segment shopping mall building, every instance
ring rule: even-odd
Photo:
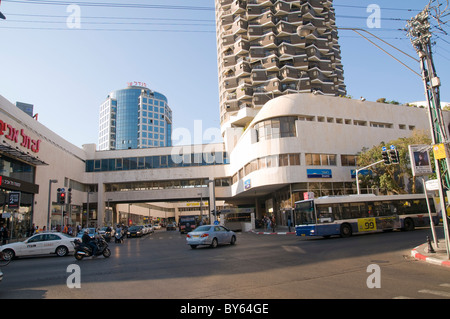
[[[255,213],[257,219],[268,213],[275,214],[281,224],[285,222],[285,215],[292,207],[292,202],[305,192],[312,191],[318,196],[356,193],[354,172],[357,154],[365,147],[369,148],[382,142],[408,136],[416,129],[430,131],[426,109],[356,100],[338,97],[303,93],[280,96],[267,102],[246,127],[240,130],[230,126],[224,129],[224,143],[99,151],[94,143],[79,148],[59,136],[0,95],[0,202],[2,206],[0,224],[6,223],[13,232],[13,237],[24,236],[32,224],[39,226],[87,223],[100,226],[120,222],[137,223],[149,218],[178,220],[180,215],[207,214],[213,209],[227,211],[239,207]],[[57,188],[71,189],[71,205],[57,204]],[[448,122],[450,112],[444,112],[444,120]]]

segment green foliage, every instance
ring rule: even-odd
[[[410,166],[410,162],[408,146],[411,145],[422,144],[431,145],[431,140],[426,132],[415,130],[410,137],[397,139],[387,143],[383,142],[369,149],[363,149],[358,158],[358,167],[364,167],[374,163],[382,159],[381,150],[384,145],[388,150],[390,146],[394,144],[399,153],[400,163],[393,165],[385,165],[384,162],[369,168],[372,172],[372,176],[369,175],[365,176],[359,175],[360,183],[361,188],[369,187],[370,188],[379,188],[384,193],[391,193],[398,194],[407,193],[405,186],[404,180],[408,179],[412,188],[412,192],[415,192],[415,183]]]

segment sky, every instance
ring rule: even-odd
[[[173,127],[175,132],[180,129],[192,135],[182,139],[185,143],[202,141],[207,143],[207,131],[220,127],[214,0],[132,0],[128,1],[108,0],[80,0],[70,1],[48,0],[2,0],[0,10],[8,18],[0,21],[0,94],[13,103],[17,101],[33,104],[38,121],[68,141],[79,147],[84,144],[97,143],[98,133],[99,107],[111,91],[127,87],[129,81],[145,82],[149,88],[165,95],[173,112]],[[420,77],[362,37],[352,31],[338,30],[339,40],[344,68],[344,79],[349,95],[356,99],[363,97],[370,101],[384,98],[402,103],[425,100],[424,86]],[[428,0],[334,0],[337,28],[363,28],[413,57],[417,56],[404,30],[406,20],[414,16],[428,4]],[[443,33],[434,33],[434,57],[437,73],[441,80],[441,101],[450,102],[450,36]],[[419,63],[371,37],[375,42],[420,74]],[[373,3],[380,8],[380,25],[373,25],[373,18],[378,12],[368,10]],[[450,32],[450,27],[443,28]]]

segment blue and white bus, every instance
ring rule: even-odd
[[[404,195],[385,195],[381,196],[367,195],[329,196],[295,202],[295,227],[297,236],[321,236],[326,237],[337,235],[348,237],[356,233],[364,233],[399,229],[409,231],[413,230],[417,227],[430,225],[430,216],[425,195],[421,194],[408,194]],[[439,224],[439,218],[434,207],[433,200],[428,200],[434,225]]]

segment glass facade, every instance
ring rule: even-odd
[[[137,157],[113,158],[106,159],[90,160],[86,160],[86,172],[94,172],[117,171],[127,170],[150,169],[181,167],[216,165],[229,164],[228,154],[225,152],[210,153],[212,154],[206,153],[185,154],[180,156],[164,155]]]
[[[129,149],[171,146],[172,116],[172,112],[168,104],[167,98],[162,94],[141,86],[129,86],[127,88],[111,92],[107,99],[102,105],[100,109],[99,138],[99,150],[122,149]]]

